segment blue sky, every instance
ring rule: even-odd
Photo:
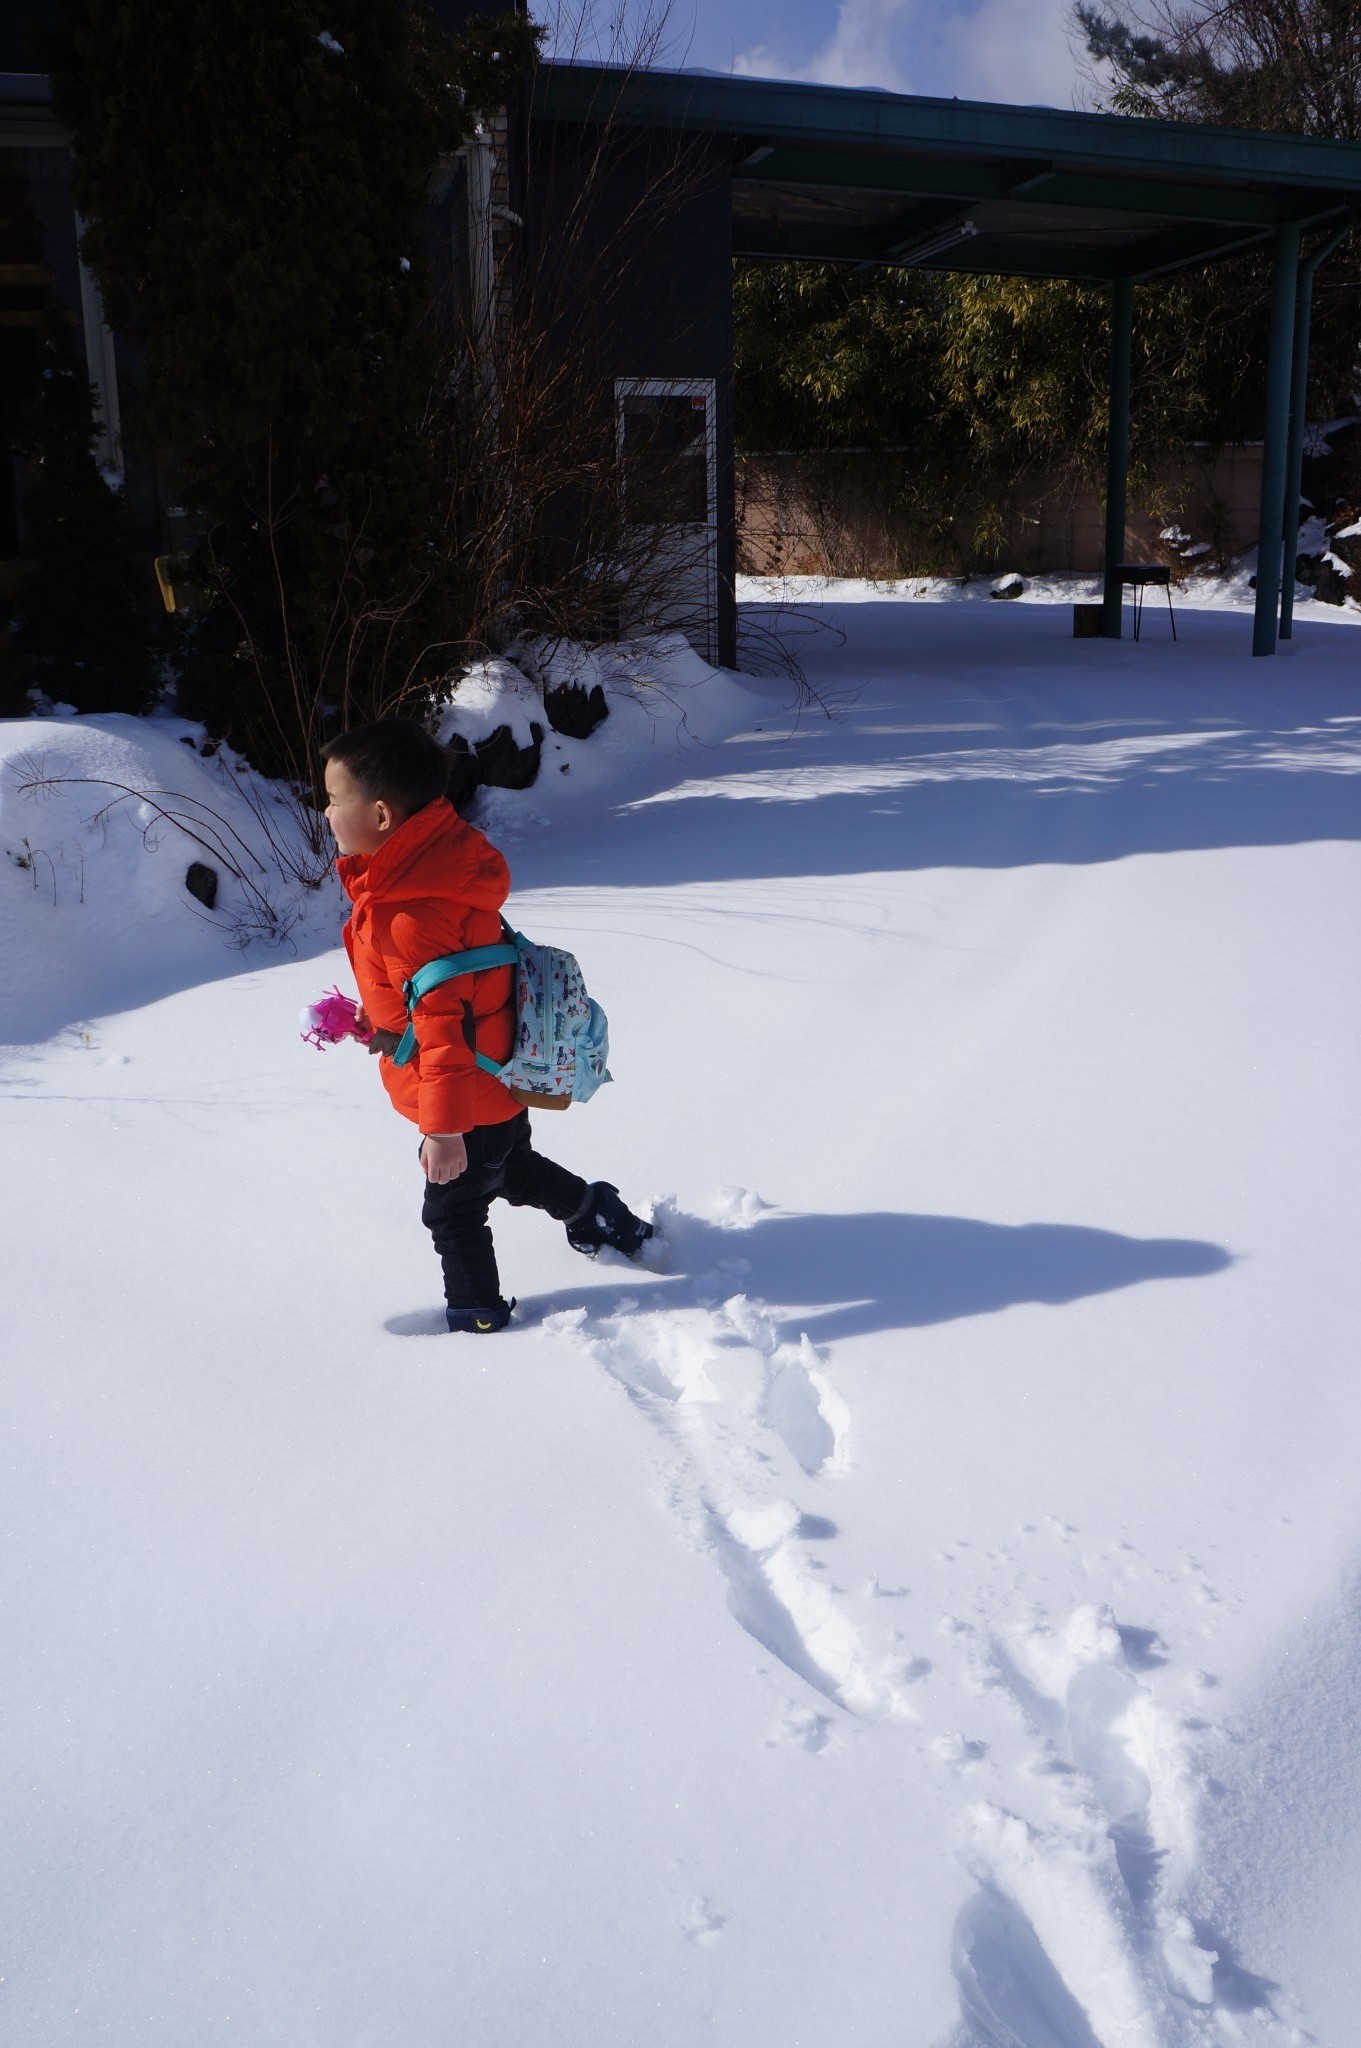
[[[1073,44],[1070,0],[896,0],[671,0],[663,30],[667,60],[718,70],[964,98],[1069,106],[1089,103]],[[620,34],[626,44],[656,7],[656,0],[609,0],[595,12],[596,47]]]

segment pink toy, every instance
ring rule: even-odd
[[[339,1043],[346,1038],[353,1038],[362,1044],[369,1044],[372,1033],[359,1027],[357,1004],[334,987],[300,1013],[303,1041],[320,1050]]]

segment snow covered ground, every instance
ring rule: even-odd
[[[488,824],[512,858],[522,927],[572,944],[612,1018],[614,1088],[540,1130],[545,1149],[661,1208],[669,1270],[583,1263],[544,1217],[504,1211],[497,1240],[523,1319],[494,1341],[444,1336],[412,1145],[360,1053],[300,1045],[298,1006],[344,973],[329,891],[295,903],[294,948],[230,951],[178,883],[189,848],[130,804],[91,831],[99,794],[52,783],[65,762],[135,767],[255,828],[174,722],[54,721],[1,727],[0,846],[44,858],[0,866],[5,1172],[3,2003],[14,2048],[1176,2048],[1356,2040],[1361,1862],[1358,1311],[1361,645],[1351,618],[1310,608],[1289,653],[1253,662],[1243,611],[1180,609],[1176,647],[1151,602],[1142,643],[1075,642],[1059,605],[944,605],[838,586],[800,656],[833,715],[792,710],[788,683],[640,679],[591,742],[550,744],[536,789],[489,799]],[[48,787],[24,796],[13,762],[39,756]],[[229,889],[222,917],[240,939],[251,921]]]

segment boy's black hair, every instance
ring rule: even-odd
[[[451,760],[436,740],[416,721],[396,717],[378,720],[338,735],[321,749],[321,760],[343,765],[368,802],[385,801],[408,816],[446,793]]]

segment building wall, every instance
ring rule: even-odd
[[[81,318],[80,278],[67,152],[61,147],[0,147],[0,433],[0,562],[13,560],[20,553],[25,469],[24,452],[26,421],[36,390],[38,333],[43,318],[55,298],[78,322]]]
[[[517,261],[544,308],[545,345],[560,349],[588,348],[600,367],[602,392],[618,379],[715,380],[718,504],[718,658],[735,661],[736,616],[734,590],[736,547],[732,394],[731,183],[729,152],[723,143],[533,122],[525,139],[521,205],[525,224]],[[599,280],[608,269],[610,317],[598,317]],[[601,420],[602,432],[614,435],[613,413]]]
[[[0,582],[13,586],[22,552],[28,419],[36,388],[38,336],[43,320],[55,303],[71,317],[76,354],[83,357],[94,391],[97,460],[106,471],[123,474],[140,545],[150,554],[162,543],[163,511],[154,467],[145,462],[124,463],[120,431],[120,387],[135,371],[136,351],[124,336],[116,341],[107,329],[95,280],[81,265],[68,150],[50,113],[44,80],[26,74],[7,82],[20,90],[0,99]],[[23,142],[6,142],[6,134],[25,134]]]

